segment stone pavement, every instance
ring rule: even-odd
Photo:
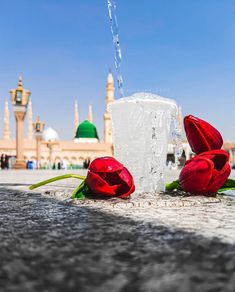
[[[31,192],[27,191],[28,184],[56,175],[56,172],[40,172],[11,171],[0,173],[1,190],[0,195],[0,292],[20,291],[24,292],[43,291],[99,291],[182,291],[235,291],[235,208],[234,201],[222,198],[186,197],[179,193],[174,195],[160,195],[152,194],[134,195],[132,199],[127,201],[112,199],[107,201],[90,199],[76,202],[69,200],[72,189],[78,182],[74,180],[62,181]],[[172,173],[168,179],[176,177],[178,173]]]

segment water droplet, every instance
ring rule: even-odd
[[[111,31],[113,39],[113,41],[115,52],[114,61],[117,72],[118,78],[117,76],[118,88],[121,98],[122,97],[124,96],[123,83],[123,78],[121,72],[122,53],[121,51],[119,35],[118,31],[118,27],[116,11],[116,5],[114,0],[108,0],[108,10],[110,22]]]

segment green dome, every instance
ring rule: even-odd
[[[86,120],[80,124],[77,129],[75,138],[94,138],[98,139],[97,131],[95,126],[87,120]]]

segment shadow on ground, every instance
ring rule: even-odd
[[[113,215],[86,207],[66,206],[56,200],[46,198],[36,193],[25,193],[2,188],[0,194],[0,292],[17,291],[31,292],[36,291],[61,292],[80,291],[136,291],[178,291],[182,292],[195,291],[235,291],[235,246],[223,243],[215,238],[210,239],[180,230],[172,229],[161,226],[134,221],[130,219]]]

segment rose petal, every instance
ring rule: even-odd
[[[86,178],[86,182],[88,186],[94,194],[98,194],[110,196],[115,196],[117,190],[119,186],[120,185],[115,185],[111,186],[97,174],[90,171],[89,170]]]
[[[210,190],[215,193],[222,187],[229,176],[231,172],[231,168],[228,162],[226,162],[222,169],[220,171],[216,170],[215,169],[211,180],[211,181],[209,185],[210,186]]]
[[[219,171],[223,168],[227,161],[228,163],[229,159],[229,156],[227,152],[221,149],[217,149],[219,150],[213,150],[204,152],[198,155],[198,157],[205,157],[213,161],[215,169],[217,169]]]
[[[216,129],[211,125],[207,122],[191,115],[184,117],[184,122],[185,132],[189,143],[193,151],[198,154],[208,150],[219,149],[221,148],[223,144],[223,140],[221,135],[217,129]]]
[[[98,158],[92,161],[88,169],[93,172],[98,173],[106,173],[115,172],[119,170],[123,169],[124,166],[122,164],[112,157],[100,157],[102,158]]]
[[[124,167],[121,171],[117,172],[118,175],[121,179],[123,181],[130,187],[132,186],[133,182],[133,178],[131,174],[130,173],[127,168]]]
[[[126,192],[121,195],[119,195],[120,198],[124,198],[130,196],[130,194],[134,193],[135,189],[135,187],[134,183],[133,183],[127,192]]]
[[[218,190],[224,183],[229,176],[231,168],[228,162],[229,156],[227,152],[221,149],[216,150],[212,150],[204,152],[196,156],[187,162],[185,168],[187,167],[186,172],[181,179],[182,179],[182,188],[192,193],[205,194],[209,194],[216,193]],[[200,158],[205,160],[210,161],[211,166],[211,170],[208,169],[208,175],[205,170],[204,174],[200,174],[202,170],[202,164],[199,164]],[[204,182],[202,181],[208,177],[209,172],[211,176],[209,182]],[[189,169],[193,170],[195,172],[190,174]],[[195,186],[194,184],[196,180],[197,184]]]
[[[213,162],[206,158],[197,156],[190,160],[186,166],[181,171],[179,179],[180,179],[180,183],[184,191],[189,192],[193,194],[202,194],[207,193],[208,189],[208,185],[211,179],[214,165]]]
[[[112,186],[113,185],[122,184],[123,182],[121,178],[119,177],[118,172],[113,172],[109,173],[106,173],[106,175],[104,179],[108,184]],[[102,174],[103,173],[98,174],[101,176]]]

